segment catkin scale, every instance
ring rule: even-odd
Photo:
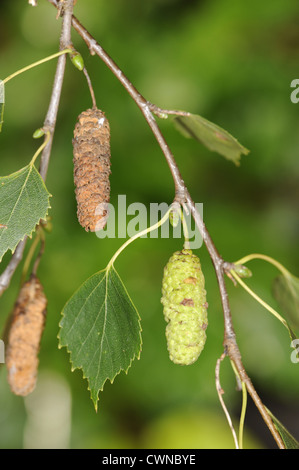
[[[77,215],[79,223],[85,230],[94,232],[105,227],[108,215],[108,204],[110,200],[110,187],[109,176],[111,172],[110,167],[110,128],[109,123],[103,112],[96,108],[92,108],[85,111],[80,114],[74,130],[73,149],[74,177],[76,199],[77,201]]]
[[[29,281],[23,284],[13,310],[7,334],[6,361],[6,365],[8,374],[8,382],[13,393],[22,396],[26,396],[34,390],[36,384],[38,365],[39,361],[38,356],[42,334],[44,329],[46,317],[47,299],[43,291],[42,285],[36,276],[32,275]]]
[[[189,365],[195,362],[201,353],[204,347],[206,339],[206,329],[208,324],[206,294],[204,276],[202,272],[199,258],[193,254],[191,250],[184,249],[173,254],[164,269],[162,285],[162,299],[163,309],[165,320],[167,321],[166,332],[167,345],[170,359],[176,364],[185,365]]]

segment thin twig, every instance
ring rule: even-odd
[[[59,56],[56,71],[52,93],[48,110],[44,124],[45,131],[50,131],[50,139],[41,156],[40,170],[39,170],[42,177],[45,181],[47,173],[51,151],[52,143],[60,99],[66,60],[66,54]],[[14,273],[22,259],[27,239],[26,236],[18,245],[6,268],[0,277],[0,297],[9,286]],[[64,15],[62,21],[62,31],[60,39],[60,49],[61,51],[67,48],[71,43],[71,26],[73,7],[73,0],[65,0],[64,5]]]
[[[92,55],[97,54],[114,74],[124,87],[140,109],[148,123],[157,140],[159,145],[163,152],[172,173],[175,186],[176,195],[180,200],[184,198],[185,186],[180,174],[179,170],[176,164],[173,164],[174,160],[173,156],[150,110],[150,104],[138,91],[113,60],[79,21],[74,15],[72,18],[72,24],[74,28],[86,43]],[[53,5],[58,8],[58,0],[47,0]]]
[[[45,250],[45,238],[43,234],[40,239],[40,249],[34,262],[32,269],[32,274],[36,275],[40,262],[41,259]]]
[[[159,117],[161,118],[165,118],[169,115],[181,116],[188,117],[192,114],[186,111],[176,110],[170,110],[161,108],[156,105],[152,103],[148,103],[150,110]]]
[[[84,66],[83,71],[83,72],[86,78],[90,93],[92,101],[93,107],[94,108],[96,108],[97,107],[95,95],[91,80],[86,68]]]
[[[27,276],[30,265],[35,252],[36,248],[40,241],[40,238],[38,232],[37,233],[33,241],[30,246],[30,248],[27,255],[25,260],[23,264],[21,280],[20,284],[23,285],[26,280],[26,276]]]
[[[157,124],[152,112],[156,110],[157,114],[163,114],[163,110],[150,103],[139,92],[113,60],[98,43],[95,39],[78,20],[74,15],[72,18],[72,25],[87,45],[91,54],[97,54],[108,67],[124,87],[140,109],[153,133],[165,157],[172,175],[175,187],[175,200],[181,204],[186,203],[190,210],[212,260],[214,266],[219,287],[224,317],[224,350],[233,362],[239,374],[254,402],[261,414],[279,448],[285,448],[279,433],[275,427],[271,418],[256,391],[251,381],[244,368],[235,335],[224,277],[224,261],[218,252],[193,201],[183,180],[174,157]],[[58,4],[57,0],[47,0],[57,8]],[[172,114],[169,110],[167,114]],[[173,114],[178,113],[173,110]]]
[[[236,449],[240,449],[236,433],[233,425],[232,420],[225,404],[223,397],[224,392],[221,386],[220,379],[220,367],[222,360],[227,356],[224,352],[218,360],[217,358],[215,372],[216,388],[218,395],[219,400],[224,412],[231,430],[235,444]]]
[[[25,237],[18,245],[7,266],[3,272],[0,276],[0,296],[2,295],[5,290],[9,287],[11,280],[17,268],[23,257],[23,253],[26,245],[27,237]]]
[[[56,71],[53,85],[51,97],[48,109],[44,123],[44,128],[46,131],[50,131],[50,139],[41,156],[40,171],[41,176],[45,180],[47,173],[51,151],[57,117],[59,106],[63,82],[66,62],[66,54],[60,56],[57,63]],[[62,20],[62,30],[60,38],[60,51],[70,47],[71,43],[71,27],[73,7],[73,0],[65,0],[63,7],[64,12]]]

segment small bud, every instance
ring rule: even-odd
[[[169,214],[169,220],[171,224],[173,227],[177,227],[178,224],[180,220],[180,212],[181,208],[179,203],[176,202],[172,204],[172,206],[171,210]]]
[[[252,272],[248,269],[248,267],[241,265],[235,264],[233,270],[234,271],[242,278],[248,278],[252,276]]]
[[[82,57],[81,54],[77,53],[75,55],[71,56],[71,61],[76,68],[81,71],[84,69],[84,62]]]
[[[37,139],[42,137],[45,133],[43,129],[41,128],[40,128],[36,130],[35,131],[33,134],[33,138]]]
[[[159,118],[164,119],[168,119],[168,114],[160,112],[157,112],[156,114]]]

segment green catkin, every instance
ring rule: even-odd
[[[201,353],[204,347],[206,339],[206,329],[208,324],[206,295],[204,275],[203,275],[199,258],[189,249],[184,249],[181,251],[175,252],[169,260],[164,269],[164,273],[162,285],[162,301],[165,320],[168,322],[166,329],[167,344],[170,358],[174,363],[182,365],[189,365],[195,362]]]

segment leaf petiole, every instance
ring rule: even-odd
[[[260,259],[268,262],[274,266],[279,270],[280,270],[282,274],[286,276],[291,275],[291,273],[280,263],[276,260],[266,255],[254,253],[246,256],[234,263],[235,264],[245,264],[245,263],[254,259]]]
[[[234,270],[231,270],[230,273],[239,284],[256,300],[265,308],[271,313],[288,329],[290,336],[292,340],[296,337],[289,326],[285,319],[274,309],[270,306],[263,300],[253,291],[249,288],[245,282],[238,276]]]
[[[240,418],[239,427],[239,436],[238,440],[240,449],[243,449],[243,441],[244,427],[245,417],[247,405],[247,391],[245,382],[243,382],[240,378],[236,368],[232,360],[230,361],[231,365],[235,375],[238,380],[240,381],[242,390],[242,405]]]
[[[45,236],[43,230],[41,226],[38,226],[36,230],[36,235],[33,241],[29,250],[23,266],[23,268],[21,280],[21,285],[23,285],[26,279],[26,277],[28,273],[30,265],[34,256],[34,254],[39,243],[41,244],[41,246],[38,254],[37,255],[34,265],[32,269],[32,274],[36,274],[36,273],[40,259],[41,256],[44,250],[45,240]]]
[[[175,226],[177,225],[179,221],[181,222],[185,241],[184,242],[184,249],[190,249],[189,235],[188,228],[184,214],[184,210],[188,213],[188,211],[184,203],[183,205],[184,209],[183,209],[181,205],[181,204],[176,201],[171,206],[169,218],[172,225]]]
[[[48,143],[50,139],[50,133],[51,132],[47,131],[45,133],[46,136],[45,139],[43,143],[37,150],[33,156],[29,164],[31,166],[33,166],[35,162],[35,161],[44,148],[45,148]]]
[[[155,224],[147,228],[136,234],[125,242],[116,252],[109,262],[106,268],[106,272],[108,272],[111,268],[119,255],[127,246],[138,238],[158,228],[165,223],[168,218],[169,218],[169,214],[171,210],[171,207],[162,218],[162,219]]]
[[[72,53],[74,51],[71,49],[64,49],[64,50],[49,56],[45,58],[31,64],[23,68],[18,70],[1,81],[4,85],[6,83],[13,78],[30,69],[42,64],[43,63],[53,59],[61,55],[68,53]]]

